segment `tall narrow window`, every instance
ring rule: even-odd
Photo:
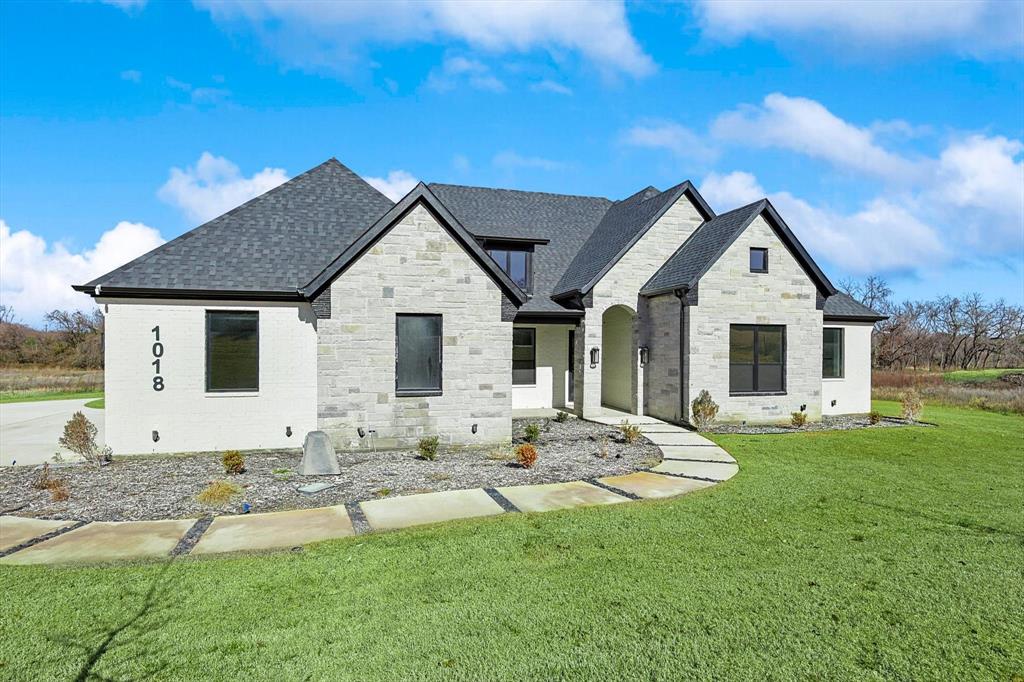
[[[531,385],[536,384],[536,357],[535,328],[513,328],[512,380],[514,385]]]
[[[492,248],[487,251],[495,261],[523,291],[530,291],[532,287],[532,252],[520,249]]]
[[[431,314],[397,314],[396,319],[396,394],[400,396],[423,395],[436,395],[442,392],[442,316]]]
[[[206,311],[206,391],[211,392],[246,392],[259,390],[259,356],[258,311]]]
[[[823,378],[844,378],[844,330],[840,328],[823,328]]]
[[[772,325],[730,325],[730,394],[759,393],[781,393],[785,391],[785,327]]]

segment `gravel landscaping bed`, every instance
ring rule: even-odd
[[[734,434],[774,434],[795,433],[809,431],[837,431],[867,428],[874,429],[907,426],[934,426],[923,422],[910,423],[903,419],[890,417],[883,417],[877,424],[871,424],[866,415],[843,415],[839,416],[824,416],[820,422],[809,422],[804,426],[799,428],[787,425],[750,425],[727,423],[713,425],[707,432],[711,433]]]
[[[538,458],[534,468],[524,469],[514,462],[513,447],[440,451],[436,461],[422,461],[414,450],[376,452],[366,451],[356,464],[343,468],[339,476],[300,477],[301,451],[245,452],[246,473],[225,476],[219,453],[119,458],[101,469],[80,464],[51,467],[51,475],[65,480],[71,496],[66,501],[52,502],[50,492],[31,487],[39,473],[35,467],[6,467],[0,470],[0,512],[28,516],[114,521],[184,518],[239,513],[243,502],[250,504],[252,513],[334,505],[382,497],[458,489],[560,482],[628,473],[660,462],[660,450],[644,438],[632,445],[625,444],[616,428],[573,419],[560,423],[550,420],[514,420],[515,443],[522,441],[523,428],[530,421],[544,425],[536,444]],[[212,508],[197,501],[195,496],[214,480],[227,480],[244,489],[241,495],[227,505]],[[310,482],[332,483],[333,487],[310,496],[295,489]],[[608,456],[600,455],[604,438]]]

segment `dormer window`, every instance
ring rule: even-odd
[[[768,273],[768,248],[750,248],[749,255],[750,273]]]
[[[532,245],[528,248],[502,244],[503,245],[488,245],[487,252],[509,277],[522,289],[528,292],[532,290]]]

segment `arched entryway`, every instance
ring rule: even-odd
[[[635,311],[624,305],[616,305],[607,309],[602,316],[601,398],[602,405],[628,412],[634,412],[635,395],[636,357],[634,350],[633,333],[636,316]]]

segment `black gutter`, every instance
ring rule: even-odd
[[[826,322],[877,322],[889,319],[889,316],[864,316],[860,317],[856,316],[839,316],[825,315],[822,319]]]
[[[133,287],[112,287],[101,285],[72,285],[73,289],[93,297],[140,298],[171,299],[202,300],[292,301],[307,301],[306,297],[296,290],[288,291],[261,291],[198,289],[164,289]]]

